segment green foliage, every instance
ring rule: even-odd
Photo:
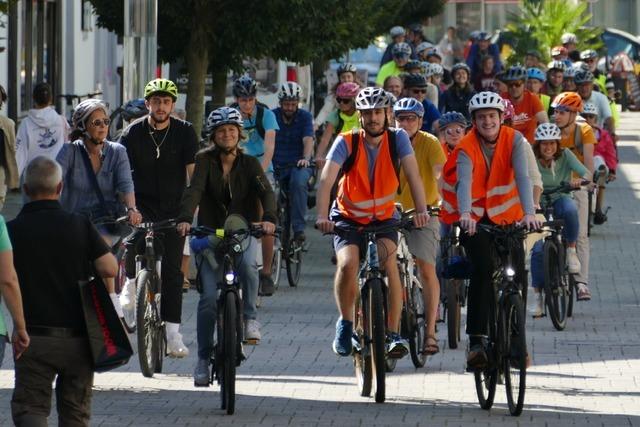
[[[600,48],[602,44],[599,37],[602,31],[596,28],[584,27],[592,17],[587,12],[588,5],[584,2],[576,4],[562,0],[524,0],[520,13],[511,15],[512,24],[507,25],[509,43],[515,51],[508,59],[508,63],[522,62],[527,51],[534,49],[541,53],[545,62],[549,61],[551,48],[561,44],[561,35],[567,32],[576,34],[579,43],[577,49],[582,50],[589,48],[596,49]]]

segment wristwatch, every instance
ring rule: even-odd
[[[127,209],[127,213],[129,213],[131,211],[138,213],[139,212],[137,208],[135,207],[128,207]]]

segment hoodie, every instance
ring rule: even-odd
[[[55,111],[53,107],[49,106],[41,109],[31,109],[26,117],[20,124],[16,138],[16,158],[18,169],[18,173],[21,174],[30,161],[34,158],[42,155],[52,159],[55,159],[62,146],[67,140],[69,127],[65,118],[61,116]]]

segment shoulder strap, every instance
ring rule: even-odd
[[[263,120],[265,107],[260,104],[256,105],[257,110],[255,124],[256,130],[262,139],[264,140],[265,135],[265,131],[263,123]]]
[[[389,147],[392,163],[394,167],[395,173],[399,181],[400,163],[398,156],[396,140],[396,133],[394,129],[390,129],[386,131],[388,136]]]
[[[101,190],[100,190],[96,175],[91,164],[88,154],[84,147],[74,144],[75,149],[79,150],[88,175],[94,190],[97,196],[105,215],[111,214],[108,209],[103,195]]]
[[[582,126],[580,123],[576,123],[576,126],[574,134],[574,146],[576,150],[580,153],[583,153],[582,132]]]
[[[342,168],[343,173],[347,173],[354,165],[357,154],[359,147],[359,130],[354,128],[351,132],[351,151],[348,156],[343,165]]]
[[[336,128],[335,134],[337,134],[341,133],[344,126],[344,121],[341,116],[339,111],[338,114],[338,124]]]

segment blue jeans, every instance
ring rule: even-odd
[[[6,336],[2,335],[0,335],[0,367],[2,366],[5,350],[5,345],[6,347],[7,340]]]
[[[197,312],[197,329],[198,355],[200,359],[209,359],[212,353],[214,345],[214,333],[216,329],[218,289],[218,283],[222,281],[222,267],[220,263],[214,267],[200,254],[196,254],[196,260],[200,268],[200,279],[202,286]],[[245,319],[255,319],[257,315],[256,301],[258,293],[258,269],[256,261],[258,242],[255,238],[251,237],[249,246],[236,262],[236,272],[242,285],[243,313]]]
[[[294,233],[304,231],[306,223],[305,218],[307,211],[308,183],[313,171],[309,168],[301,168],[293,167],[280,171],[278,178],[279,184],[282,190],[286,192],[289,198],[291,225]]]

